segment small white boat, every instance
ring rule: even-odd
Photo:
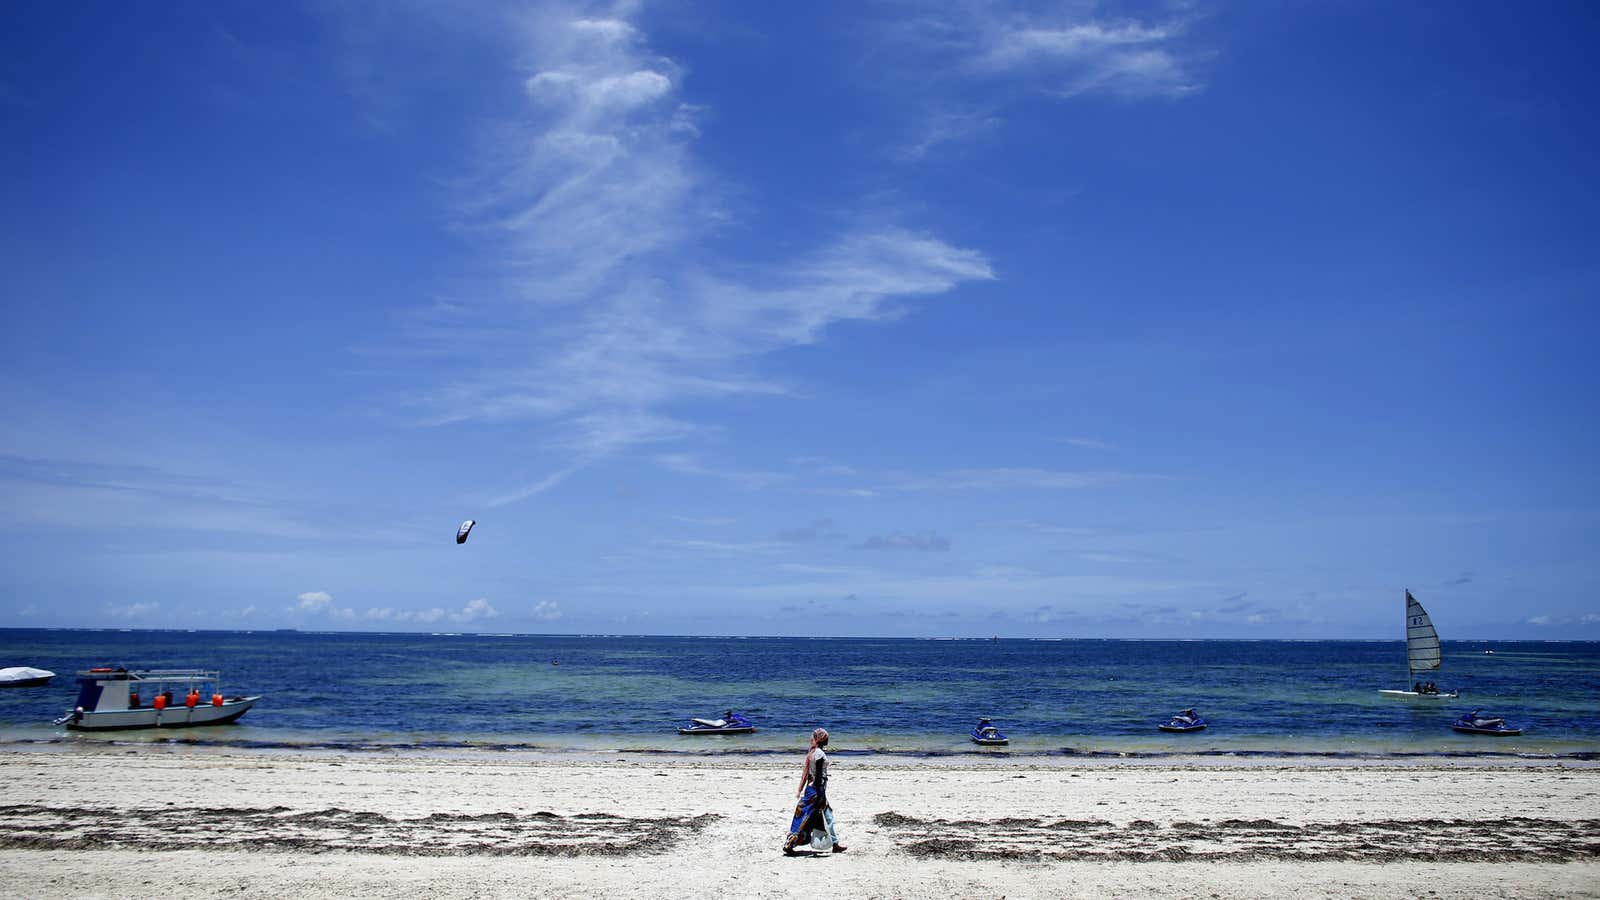
[[[109,730],[200,726],[232,723],[259,701],[259,696],[223,697],[219,672],[199,669],[131,670],[123,668],[100,667],[78,673],[80,692],[73,710],[54,721],[75,730]]]
[[[1412,688],[1403,690],[1383,689],[1378,692],[1386,696],[1417,700],[1440,700],[1457,698],[1459,693],[1440,691],[1432,681],[1423,682],[1418,673],[1438,673],[1441,665],[1441,652],[1439,638],[1429,616],[1422,606],[1407,590],[1405,594],[1408,674],[1407,682]]]
[[[0,688],[15,687],[28,687],[41,686],[46,684],[55,677],[55,673],[51,671],[29,667],[10,667],[0,669]]]

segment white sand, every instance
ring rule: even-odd
[[[527,896],[671,897],[721,893],[733,896],[1328,896],[1600,896],[1600,768],[1523,765],[1314,766],[1061,763],[912,763],[836,758],[831,793],[847,854],[785,859],[781,854],[801,758],[786,762],[634,757],[617,760],[399,757],[373,754],[282,756],[145,746],[0,754],[0,874],[9,896]]]

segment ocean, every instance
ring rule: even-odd
[[[827,727],[836,753],[921,756],[962,755],[1133,757],[1181,755],[1350,757],[1515,756],[1600,759],[1600,642],[1445,642],[1438,683],[1460,698],[1427,703],[1384,698],[1377,690],[1405,686],[1405,649],[1402,641],[1214,641],[829,639],[0,629],[0,666],[31,665],[59,673],[47,688],[0,690],[0,744],[58,746],[174,742],[253,748],[445,752],[790,753],[803,746],[812,727]],[[221,669],[224,692],[264,697],[237,725],[93,734],[68,732],[50,721],[69,709],[76,694],[73,673],[94,666]],[[748,736],[680,737],[674,730],[692,717],[716,717],[729,708],[751,717],[760,731]],[[1473,710],[1505,717],[1525,732],[1515,739],[1459,735],[1447,726],[1456,715]],[[1195,707],[1212,722],[1204,733],[1167,735],[1154,726],[1183,707]],[[989,716],[1013,741],[1008,749],[978,749],[966,735],[979,716]]]

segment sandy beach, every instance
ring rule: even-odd
[[[275,755],[180,748],[110,746],[95,750],[10,752],[0,758],[0,873],[14,896],[512,896],[532,893],[652,897],[714,892],[738,896],[1374,896],[1600,896],[1600,768],[1549,764],[1290,765],[1253,764],[836,760],[833,796],[846,853],[784,858],[780,853],[800,761],[731,760],[726,757],[432,758],[369,754]]]

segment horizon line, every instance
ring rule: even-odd
[[[718,639],[741,640],[893,640],[916,641],[1019,641],[1046,642],[1077,641],[1178,642],[1294,642],[1405,643],[1405,638],[1328,637],[1324,638],[1292,637],[1158,637],[1061,636],[1057,637],[937,635],[933,636],[869,635],[687,634],[654,634],[611,632],[500,632],[478,631],[382,631],[307,629],[291,627],[245,629],[233,628],[139,628],[115,626],[56,626],[0,625],[0,631],[71,631],[133,633],[179,633],[350,635],[428,637],[509,637]],[[1442,643],[1600,643],[1600,638],[1469,638],[1440,639]]]

